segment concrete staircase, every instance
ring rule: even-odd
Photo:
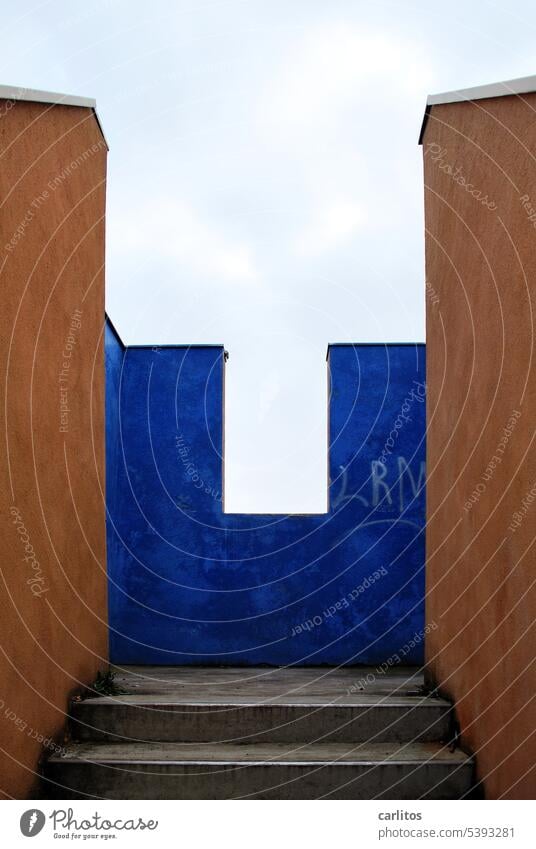
[[[73,702],[70,722],[73,741],[64,752],[49,759],[44,784],[50,798],[169,799],[377,799],[451,799],[463,797],[471,788],[473,767],[471,758],[458,749],[450,750],[451,707],[447,702],[421,694],[422,676],[417,669],[398,669],[382,676],[363,668],[268,669],[165,667],[130,667],[117,672],[116,682],[127,694]]]

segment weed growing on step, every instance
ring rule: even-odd
[[[98,671],[97,676],[90,688],[91,692],[98,696],[123,695],[127,693],[115,683],[115,673],[111,670],[107,670],[104,672]]]

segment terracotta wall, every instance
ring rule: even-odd
[[[92,109],[14,101],[0,99],[0,266],[2,301],[0,338],[2,393],[2,462],[0,529],[0,609],[0,790],[4,797],[25,797],[35,792],[37,766],[42,755],[61,742],[69,694],[90,683],[107,660],[104,482],[104,382],[103,378],[104,232],[106,146]]]
[[[427,618],[438,625],[428,636],[427,665],[430,676],[455,700],[464,744],[474,751],[487,798],[534,798],[536,787],[536,671],[535,658],[536,636],[536,359],[534,331],[536,316],[536,94],[433,106],[423,139],[425,186],[428,410],[427,503]]]

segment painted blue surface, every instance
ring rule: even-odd
[[[330,397],[329,450],[330,488],[328,513],[321,515],[255,515],[225,514],[222,509],[223,405],[224,351],[222,347],[124,347],[110,325],[106,327],[108,557],[111,657],[114,662],[146,664],[340,664],[421,663],[423,646],[424,547],[425,355],[424,345],[336,345],[329,348]]]

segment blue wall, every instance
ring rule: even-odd
[[[109,323],[106,328],[108,553],[111,656],[114,662],[146,664],[378,664],[399,659],[406,663],[422,663],[424,558],[425,353],[423,345],[336,345],[329,348],[330,397],[329,452],[330,485],[329,512],[322,515],[252,515],[222,513],[223,402],[224,352],[222,347],[124,347]]]

